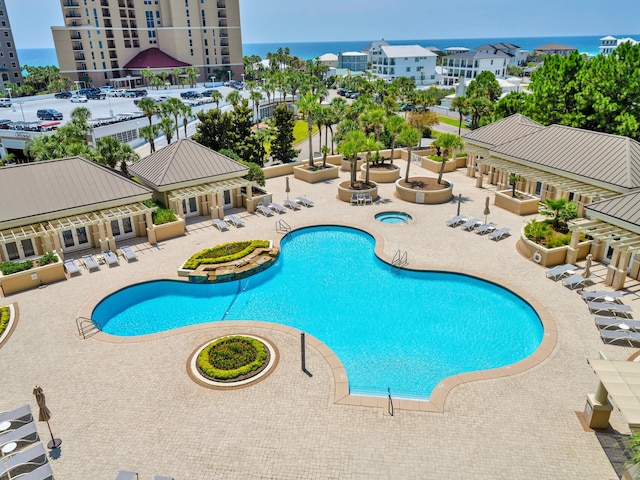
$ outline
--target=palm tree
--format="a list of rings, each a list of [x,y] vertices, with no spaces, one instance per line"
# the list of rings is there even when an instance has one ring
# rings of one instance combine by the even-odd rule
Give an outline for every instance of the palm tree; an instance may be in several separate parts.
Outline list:
[[[516,198],[516,183],[520,181],[521,177],[515,174],[510,174],[509,177],[509,182],[511,183],[512,187],[512,198]]]
[[[190,105],[184,104],[181,105],[180,114],[182,115],[183,121],[184,133],[184,137],[187,138],[187,127],[189,120],[193,119],[194,117],[193,111]]]
[[[397,138],[400,133],[406,126],[406,121],[401,117],[397,115],[391,115],[387,120],[385,126],[386,130],[390,133],[392,141],[391,146],[391,163],[393,166],[395,150],[395,146]]]
[[[459,113],[459,122],[458,135],[461,135],[461,127],[463,115],[466,114],[467,108],[466,101],[466,97],[462,96],[455,96],[451,104],[452,109]]]
[[[178,118],[181,113],[184,104],[177,98],[173,97],[164,101],[160,104],[160,108],[163,115],[168,115],[173,116],[177,139],[179,139],[179,127]]]
[[[375,139],[372,135],[367,136],[363,145],[363,149],[367,151],[365,160],[366,164],[365,171],[365,183],[369,185],[369,164],[371,160],[371,152],[374,150],[378,151],[383,148],[383,144]]]
[[[144,139],[150,143],[150,149],[151,153],[155,153],[155,141],[154,143],[155,137],[159,134],[160,130],[159,125],[148,125],[139,129],[140,134]]]
[[[182,73],[182,68],[173,68],[172,71],[172,73],[175,79],[175,85],[179,85],[179,80]]]
[[[435,142],[440,148],[442,152],[442,160],[441,164],[438,178],[437,183],[441,185],[442,178],[444,171],[446,162],[448,159],[448,155],[453,152],[457,149],[462,149],[464,146],[464,144],[461,137],[457,135],[449,133],[441,133]]]
[[[410,169],[412,152],[413,146],[417,144],[420,140],[421,136],[417,129],[407,126],[402,130],[398,136],[397,141],[403,145],[408,146],[408,151],[407,164],[405,176],[405,183],[409,183],[409,173]]]
[[[227,95],[226,100],[226,101],[232,105],[234,109],[235,109],[240,102],[241,100],[241,96],[239,92],[235,90],[233,90]]]
[[[259,124],[260,119],[259,118],[259,109],[258,111],[260,101],[264,99],[263,93],[257,90],[252,90],[250,93],[250,98],[253,103],[254,109],[256,113],[256,125]]]
[[[158,104],[153,100],[149,98],[142,98],[138,104],[138,107],[142,112],[148,119],[151,131],[153,126],[152,117],[158,113]],[[143,136],[143,138],[148,139],[150,145],[151,153],[155,152],[155,147],[154,140],[157,135],[157,131],[153,136],[150,130],[148,136]],[[141,135],[142,133],[142,129],[140,129]]]
[[[323,156],[323,168],[326,168],[326,159],[329,152],[330,151],[327,145],[325,145],[321,147],[321,151]]]
[[[318,96],[310,92],[308,92],[305,96],[301,97],[299,101],[296,104],[300,112],[304,114],[307,118],[308,130],[309,166],[314,167],[312,142],[313,126],[313,117],[320,107],[318,100]]]
[[[84,139],[84,143],[88,145],[88,140],[87,138],[88,134],[92,129],[88,122],[92,115],[90,110],[85,107],[78,107],[73,109],[71,113],[71,125],[76,128],[79,136]]]
[[[216,104],[216,108],[219,108],[219,104],[222,99],[223,99],[223,95],[218,90],[214,90],[210,95],[210,97],[214,102]]]
[[[119,157],[119,153],[122,143],[112,136],[106,136],[97,139],[95,147],[97,155],[97,159],[98,163],[104,164],[113,169],[116,168]]]
[[[553,229],[559,232],[566,233],[567,229],[567,221],[577,217],[577,207],[576,203],[561,197],[562,198],[554,199],[546,198],[540,212],[542,215],[552,216],[552,225]]]
[[[189,82],[190,87],[194,88],[193,87],[195,84],[196,80],[199,75],[199,71],[197,67],[190,66],[186,66],[184,70]]]
[[[366,142],[366,138],[363,132],[359,130],[354,130],[346,134],[343,141],[339,145],[339,150],[344,156],[350,160],[350,187],[355,189],[358,152],[362,151]]]
[[[165,136],[167,140],[167,145],[171,144],[173,133],[177,127],[176,123],[168,116],[163,116],[160,121],[159,126],[162,132]]]
[[[380,134],[384,125],[386,119],[386,115],[383,109],[379,108],[372,108],[365,112],[361,117],[368,126],[374,131],[376,143],[380,141]]]

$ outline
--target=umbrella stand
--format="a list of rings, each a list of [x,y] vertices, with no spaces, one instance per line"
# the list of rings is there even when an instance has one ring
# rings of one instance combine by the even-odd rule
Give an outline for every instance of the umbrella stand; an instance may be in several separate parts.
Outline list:
[[[47,442],[47,447],[50,449],[58,448],[61,444],[62,443],[61,439],[57,438],[54,438],[49,422],[50,421],[46,421],[51,437],[51,441]]]
[[[46,405],[46,399],[41,387],[37,386],[33,390],[39,409],[39,421],[46,421],[51,437],[51,441],[47,443],[48,449],[53,449],[58,447],[62,444],[61,439],[55,438],[53,434],[50,426],[49,421],[51,417],[51,413]]]

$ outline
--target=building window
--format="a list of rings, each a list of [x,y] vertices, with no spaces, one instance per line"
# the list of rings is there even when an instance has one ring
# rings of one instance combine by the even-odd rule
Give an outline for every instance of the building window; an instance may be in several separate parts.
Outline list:
[[[406,72],[411,72],[411,67],[406,67]]]
[[[5,38],[6,37],[10,36],[9,35],[9,34],[6,30],[4,33]]]

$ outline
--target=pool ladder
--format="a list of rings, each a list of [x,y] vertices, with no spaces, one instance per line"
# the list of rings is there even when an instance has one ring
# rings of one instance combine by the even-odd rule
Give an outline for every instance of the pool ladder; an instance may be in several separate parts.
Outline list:
[[[403,266],[408,264],[408,256],[407,251],[405,251],[397,250],[394,256],[392,261],[391,266],[397,270],[398,270]]]
[[[288,233],[291,231],[291,227],[282,219],[278,219],[276,223],[276,232],[279,233]]]
[[[76,318],[76,323],[79,335],[84,339],[92,335],[101,330],[100,325],[91,319],[92,318],[81,317]]]

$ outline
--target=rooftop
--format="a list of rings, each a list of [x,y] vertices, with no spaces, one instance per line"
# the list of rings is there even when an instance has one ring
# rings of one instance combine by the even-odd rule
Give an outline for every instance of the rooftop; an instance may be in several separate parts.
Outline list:
[[[412,45],[392,46],[382,46],[381,49],[387,57],[391,58],[408,57],[437,57],[436,53],[419,45]]]
[[[174,58],[157,48],[149,48],[139,53],[130,60],[122,69],[127,70],[158,69],[163,68],[178,68],[190,66],[190,64],[178,60]]]

